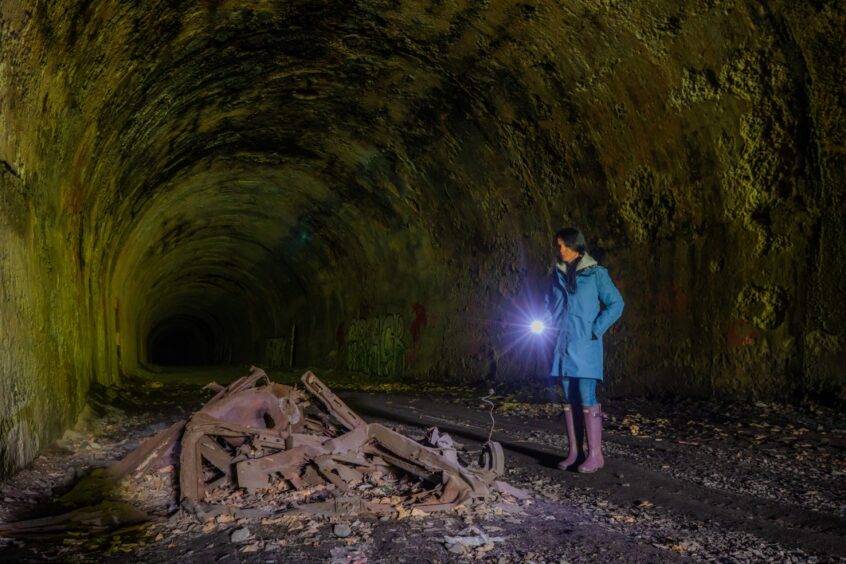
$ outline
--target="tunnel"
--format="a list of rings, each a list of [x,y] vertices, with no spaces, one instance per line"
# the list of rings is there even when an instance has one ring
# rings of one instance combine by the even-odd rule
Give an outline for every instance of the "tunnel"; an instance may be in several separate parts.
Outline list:
[[[613,344],[611,386],[622,393],[680,387],[689,393],[787,397],[804,393],[842,400],[842,310],[823,301],[841,289],[842,90],[835,3],[799,7],[742,2],[683,8],[657,3],[651,7],[526,4],[269,2],[124,5],[110,2],[23,5],[3,2],[2,138],[4,319],[3,361],[5,464],[15,467],[76,414],[92,381],[112,382],[154,360],[152,334],[166,319],[197,318],[216,341],[208,362],[258,362],[297,333],[298,363],[463,381],[493,378],[516,384],[530,378],[504,327],[541,294],[551,259],[551,233],[567,223],[584,228],[594,253],[619,280],[630,307]],[[37,394],[39,377],[50,365],[50,392]]]
[[[136,375],[187,366],[232,365],[354,373],[376,382],[397,380],[515,390],[544,386],[548,365],[514,333],[540,311],[554,262],[552,233],[568,224],[583,229],[592,255],[607,268],[626,301],[626,313],[606,337],[605,394],[811,402],[842,408],[846,399],[846,358],[844,185],[846,181],[846,10],[836,1],[703,0],[699,2],[386,0],[71,2],[1,0],[0,13],[0,476],[23,468],[77,420],[92,386],[114,386]]]
[[[221,360],[216,353],[215,337],[210,327],[199,319],[186,316],[166,319],[154,328],[149,336],[147,362],[152,365],[165,366],[205,366],[212,365]]]

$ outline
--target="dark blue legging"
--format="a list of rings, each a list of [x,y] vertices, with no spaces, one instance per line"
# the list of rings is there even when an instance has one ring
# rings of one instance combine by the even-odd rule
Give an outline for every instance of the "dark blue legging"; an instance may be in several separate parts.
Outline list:
[[[591,378],[563,377],[562,381],[565,403],[574,404],[584,407],[591,407],[597,404],[596,395],[596,386],[597,380]]]

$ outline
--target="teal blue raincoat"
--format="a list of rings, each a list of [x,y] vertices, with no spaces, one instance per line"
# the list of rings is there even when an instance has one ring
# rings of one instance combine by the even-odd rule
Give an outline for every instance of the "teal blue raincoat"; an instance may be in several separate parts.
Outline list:
[[[611,280],[608,271],[586,253],[577,267],[576,291],[570,295],[566,288],[566,265],[560,262],[554,270],[549,291],[546,297],[546,309],[551,323],[558,332],[550,377],[567,376],[602,380],[604,375],[602,337],[612,324],[620,318],[624,307],[623,298]]]

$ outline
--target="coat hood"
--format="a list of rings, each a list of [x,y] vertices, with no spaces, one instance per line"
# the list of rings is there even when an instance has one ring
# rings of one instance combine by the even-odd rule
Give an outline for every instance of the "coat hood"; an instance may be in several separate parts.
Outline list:
[[[584,254],[576,269],[577,273],[590,267],[598,265],[598,262],[591,256],[587,253]],[[566,274],[567,264],[563,262],[556,261],[556,265],[557,269]]]

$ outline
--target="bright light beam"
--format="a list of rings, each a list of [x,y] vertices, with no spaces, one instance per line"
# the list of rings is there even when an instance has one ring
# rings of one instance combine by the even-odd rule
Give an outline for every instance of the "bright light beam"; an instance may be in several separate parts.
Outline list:
[[[545,330],[545,322],[538,320],[534,320],[530,325],[530,329],[532,333],[538,334],[542,334]]]

